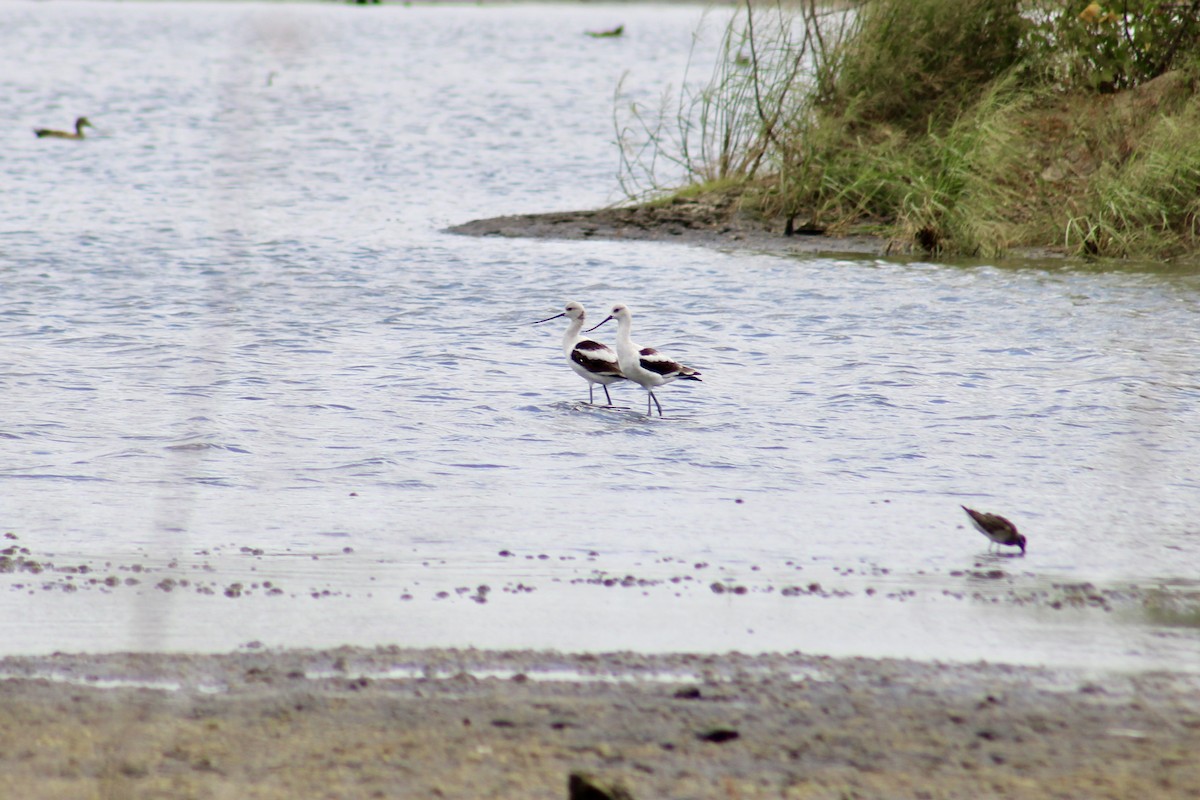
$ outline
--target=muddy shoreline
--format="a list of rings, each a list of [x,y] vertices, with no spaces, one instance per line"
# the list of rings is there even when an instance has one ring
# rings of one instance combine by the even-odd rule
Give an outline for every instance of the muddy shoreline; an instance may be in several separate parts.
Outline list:
[[[393,648],[304,651],[245,650],[225,655],[68,655],[0,659],[0,758],[11,796],[46,798],[111,797],[564,798],[569,773],[581,771],[622,786],[635,798],[1016,797],[1195,797],[1200,791],[1200,676],[1159,673],[1092,675],[1035,668],[785,655],[592,655],[464,650],[412,650]]]
[[[468,221],[445,229],[459,235],[511,238],[672,242],[721,250],[787,256],[872,257],[911,258],[931,255],[916,242],[884,238],[869,232],[878,227],[866,220],[853,231],[830,230],[801,216],[791,219],[761,219],[738,209],[736,197],[702,196],[694,198],[680,197],[655,205],[513,215]],[[1007,257],[1019,260],[1062,260],[1065,254],[1050,247],[1014,248]]]
[[[677,199],[664,205],[516,215],[469,221],[449,228],[448,232],[462,235],[573,240],[623,240],[673,242],[699,246],[781,255],[818,255],[881,256],[897,250],[895,243],[870,235],[834,235],[793,222],[792,235],[785,235],[786,220],[760,220],[737,211],[731,200]]]

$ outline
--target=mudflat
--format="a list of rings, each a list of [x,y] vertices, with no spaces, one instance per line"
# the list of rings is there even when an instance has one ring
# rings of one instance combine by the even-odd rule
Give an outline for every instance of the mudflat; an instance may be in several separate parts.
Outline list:
[[[413,650],[386,648],[309,651],[242,650],[227,655],[62,655],[0,659],[0,770],[8,798],[565,798],[570,773],[586,772],[614,790],[636,798],[1195,798],[1200,789],[1200,675],[1189,673],[1094,674],[985,664],[955,665],[896,660],[778,655],[591,655],[463,650]]]
[[[733,199],[725,197],[702,197],[697,199],[680,198],[658,205],[516,215],[469,221],[449,228],[449,232],[463,235],[574,240],[649,240],[782,255],[840,254],[864,256],[882,256],[892,250],[892,243],[875,236],[836,234],[793,224],[789,234],[786,220],[762,220],[739,211]]]
[[[608,207],[600,209],[511,215],[470,221],[447,228],[448,232],[467,236],[575,240],[623,240],[668,242],[733,251],[789,256],[824,256],[852,258],[926,256],[930,253],[914,241],[894,240],[876,234],[882,227],[865,220],[854,229],[832,229],[802,218],[760,218],[741,209],[736,197],[717,194],[707,194],[694,197],[674,197],[656,204]],[[1044,247],[1012,248],[1010,256],[1017,259],[1061,259],[1064,254],[1057,249]]]

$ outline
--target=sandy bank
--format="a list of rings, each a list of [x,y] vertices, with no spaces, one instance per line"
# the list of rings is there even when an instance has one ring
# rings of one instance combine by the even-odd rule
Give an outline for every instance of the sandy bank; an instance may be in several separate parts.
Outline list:
[[[331,651],[240,652],[221,656],[60,656],[0,660],[0,758],[9,796],[31,798],[297,798],[564,798],[569,772],[580,769],[625,785],[635,798],[1055,797],[1182,798],[1200,795],[1200,678],[1161,674],[1091,676],[1029,668],[787,656],[576,656],[548,653],[345,648]]]

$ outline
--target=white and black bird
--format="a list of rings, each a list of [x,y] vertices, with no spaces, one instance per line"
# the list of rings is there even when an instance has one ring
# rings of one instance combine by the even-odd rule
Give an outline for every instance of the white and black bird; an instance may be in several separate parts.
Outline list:
[[[648,392],[647,415],[651,414],[651,400],[662,417],[662,408],[654,393],[653,389],[679,379],[701,381],[700,372],[676,362],[654,349],[637,345],[631,339],[632,318],[630,310],[623,303],[614,305],[609,316],[588,331],[594,330],[614,318],[618,325],[616,347],[618,363],[625,378],[641,385]]]
[[[532,324],[540,324],[563,317],[571,320],[563,336],[562,347],[570,367],[589,383],[589,403],[593,402],[594,384],[600,384],[604,390],[608,406],[613,404],[608,391],[608,385],[624,379],[616,353],[610,346],[583,336],[580,332],[586,317],[584,306],[580,303],[572,301],[566,304],[563,312]]]
[[[965,506],[961,506],[971,520],[975,528],[985,535],[991,542],[1001,545],[1014,546],[1019,547],[1023,556],[1025,553],[1027,540],[1010,520],[1000,515],[976,511]]]

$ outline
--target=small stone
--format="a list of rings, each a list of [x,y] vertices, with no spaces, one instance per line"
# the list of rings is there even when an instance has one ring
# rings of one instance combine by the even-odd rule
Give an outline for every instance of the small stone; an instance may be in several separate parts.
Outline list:
[[[588,773],[578,772],[573,772],[569,774],[568,785],[568,800],[633,800],[632,796],[624,786],[617,782],[605,782]]]
[[[702,732],[697,735],[700,740],[712,743],[720,744],[740,738],[740,734],[737,730],[726,728],[715,728]]]

